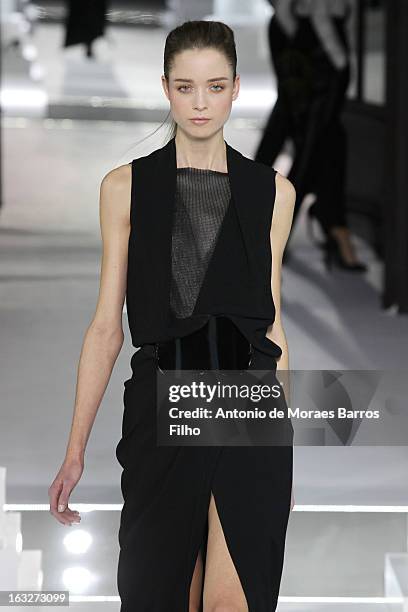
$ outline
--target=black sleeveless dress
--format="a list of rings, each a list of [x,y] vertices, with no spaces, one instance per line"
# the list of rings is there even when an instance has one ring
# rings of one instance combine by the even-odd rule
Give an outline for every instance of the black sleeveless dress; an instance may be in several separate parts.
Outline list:
[[[122,612],[188,612],[190,586],[197,557],[200,549],[205,569],[208,522],[207,516],[211,492],[214,496],[227,545],[244,591],[250,612],[270,612],[276,608],[283,566],[285,539],[290,507],[292,480],[292,446],[156,446],[156,377],[161,368],[217,368],[221,361],[227,369],[252,367],[276,369],[276,360],[253,346],[239,330],[239,319],[215,314],[204,318],[198,329],[176,335],[170,340],[144,343],[131,359],[132,377],[125,382],[122,436],[115,453],[122,468],[121,487],[124,500],[119,533],[120,552],[117,579]],[[229,237],[231,249],[240,237],[234,233],[232,200],[228,173],[194,168],[177,168],[176,192],[171,241],[171,270],[170,305],[175,331],[191,320],[199,298],[209,281],[210,264],[219,241]],[[130,241],[129,257],[133,257],[133,247]],[[137,205],[132,191],[132,209]]]

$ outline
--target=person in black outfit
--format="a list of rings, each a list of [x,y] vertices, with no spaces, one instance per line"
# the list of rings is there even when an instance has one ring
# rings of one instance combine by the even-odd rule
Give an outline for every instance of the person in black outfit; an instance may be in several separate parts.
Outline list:
[[[262,137],[257,149],[254,159],[271,166],[281,151],[286,140],[290,135],[293,139],[292,113],[290,111],[291,100],[295,97],[287,95],[287,91],[292,79],[295,51],[293,47],[293,41],[297,27],[297,23],[291,11],[291,0],[267,0],[275,10],[269,22],[268,31],[268,37],[271,63],[275,73],[277,90],[277,99],[265,125]]]
[[[120,518],[117,581],[121,612],[199,612],[226,609],[244,612],[272,612],[277,609],[289,516],[293,503],[293,429],[289,415],[289,349],[282,321],[280,287],[282,257],[290,229],[295,200],[294,186],[274,169],[248,158],[224,140],[224,127],[240,88],[234,32],[223,22],[200,20],[183,22],[169,33],[164,46],[162,84],[173,118],[173,135],[164,145],[107,172],[100,185],[101,230],[103,246],[100,291],[94,317],[88,328],[79,367],[73,423],[64,461],[49,490],[51,514],[64,525],[80,521],[81,517],[68,506],[70,494],[83,473],[85,449],[104,391],[124,341],[123,306],[125,301],[132,345],[131,376],[124,381],[122,429],[115,456],[122,468],[121,489],[124,501]],[[168,369],[178,376],[186,369],[197,371],[190,383],[202,387],[202,370],[220,379],[220,394],[211,405],[196,392],[192,407],[208,409],[207,422],[184,413],[187,405],[169,398],[180,384],[168,386]],[[219,408],[235,411],[239,407],[265,411],[265,419],[217,417]],[[174,425],[199,426],[193,433],[171,431]],[[165,406],[156,383],[167,386]],[[240,378],[232,386],[229,370]],[[259,383],[271,393],[259,395]],[[277,418],[267,418],[268,411],[277,412]]]
[[[94,58],[94,53],[92,45],[95,39],[104,35],[105,29],[105,18],[107,6],[107,0],[68,0],[67,7],[66,28],[63,48],[76,44],[84,44],[86,56],[90,58]]]
[[[342,268],[353,271],[363,271],[367,268],[357,261],[347,225],[345,205],[345,191],[347,148],[346,133],[341,121],[341,115],[350,78],[350,46],[347,28],[351,22],[353,6],[349,0],[295,0],[290,2],[292,14],[297,23],[296,33],[291,43],[291,61],[286,75],[285,98],[290,119],[288,123],[295,148],[294,160],[288,177],[295,186],[297,193],[295,217],[306,194],[315,193],[316,201],[308,210],[308,223],[310,235],[313,217],[318,220],[326,239],[322,246],[325,252],[325,263],[329,269],[333,261]],[[278,132],[269,139],[271,153],[270,157],[264,155],[265,144],[259,147],[255,159],[269,164],[274,162],[282,136]]]

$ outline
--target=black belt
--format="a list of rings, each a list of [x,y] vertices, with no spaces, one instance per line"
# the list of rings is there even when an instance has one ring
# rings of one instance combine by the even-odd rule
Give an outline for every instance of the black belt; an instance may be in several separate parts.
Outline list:
[[[247,370],[252,362],[253,349],[252,345],[241,332],[237,326],[226,316],[212,316],[205,325],[191,334],[155,344],[155,351],[158,368],[163,371],[168,370]]]

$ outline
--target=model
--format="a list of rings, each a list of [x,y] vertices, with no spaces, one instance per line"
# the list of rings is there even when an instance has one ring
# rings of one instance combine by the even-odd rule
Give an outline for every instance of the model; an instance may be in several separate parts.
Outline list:
[[[110,171],[102,180],[100,202],[103,249],[100,292],[95,316],[87,332],[80,361],[74,419],[65,461],[50,490],[51,511],[61,523],[71,524],[81,517],[67,506],[70,493],[82,473],[84,450],[97,409],[123,342],[122,312],[125,296],[132,344],[139,348],[131,358],[132,377],[125,381],[122,435],[115,451],[122,468],[121,488],[124,500],[119,533],[118,587],[122,612],[210,612],[221,609],[248,612],[270,612],[276,609],[283,565],[286,531],[291,506],[293,445],[242,445],[238,446],[158,445],[156,441],[156,378],[162,369],[183,368],[289,370],[288,348],[280,314],[281,258],[291,226],[296,192],[291,183],[269,166],[248,159],[224,140],[223,130],[240,87],[233,31],[225,23],[206,21],[190,21],[168,33],[164,54],[163,89],[170,103],[174,132],[163,147]]]

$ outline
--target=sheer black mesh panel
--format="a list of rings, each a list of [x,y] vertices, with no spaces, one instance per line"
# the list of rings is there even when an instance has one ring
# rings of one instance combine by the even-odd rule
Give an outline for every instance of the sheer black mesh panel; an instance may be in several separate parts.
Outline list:
[[[177,168],[177,185],[172,237],[172,274],[170,300],[170,305],[176,317],[183,318],[190,316],[193,312],[198,295],[219,234],[220,227],[229,203],[231,196],[228,174],[212,170],[189,167]]]

